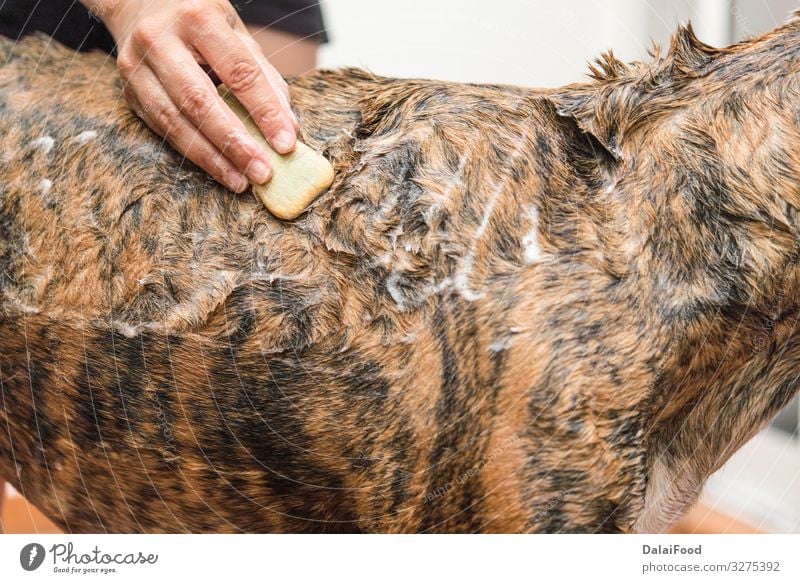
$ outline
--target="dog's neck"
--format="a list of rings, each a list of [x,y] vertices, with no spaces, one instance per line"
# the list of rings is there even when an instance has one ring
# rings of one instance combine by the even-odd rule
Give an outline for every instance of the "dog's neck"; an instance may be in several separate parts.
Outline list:
[[[650,333],[661,339],[664,352],[655,360],[651,394],[651,422],[647,430],[648,480],[645,509],[634,527],[641,532],[659,531],[670,525],[697,496],[707,478],[797,394],[800,354],[797,320],[800,315],[800,187],[800,163],[795,154],[800,137],[796,113],[784,104],[796,103],[800,90],[795,76],[789,73],[797,63],[794,45],[777,34],[723,51],[701,45],[688,29],[677,34],[667,58],[651,66],[630,68],[608,55],[597,72],[598,82],[569,88],[554,98],[561,114],[571,119],[605,151],[596,158],[608,168],[609,187],[598,195],[610,197],[609,205],[625,211],[625,242],[619,249],[644,309],[651,311]]]
[[[625,145],[614,190],[629,213],[628,264],[643,294],[642,302],[655,309],[656,332],[670,337],[667,349],[656,365],[653,385],[652,424],[648,430],[649,476],[647,509],[636,526],[642,532],[664,529],[693,501],[707,478],[781,409],[797,393],[797,378],[800,373],[800,340],[796,325],[800,312],[800,225],[797,220],[797,189],[790,186],[788,163],[780,160],[781,141],[774,136],[781,128],[743,127],[731,140],[734,145],[722,144],[723,128],[706,128],[688,137],[684,131],[693,122],[679,119],[673,124]],[[774,141],[768,156],[757,150]]]

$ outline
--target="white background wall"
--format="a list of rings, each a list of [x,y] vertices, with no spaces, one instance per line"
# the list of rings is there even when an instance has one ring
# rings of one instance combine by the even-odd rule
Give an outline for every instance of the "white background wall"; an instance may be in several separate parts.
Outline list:
[[[696,21],[701,37],[713,44],[725,41],[730,23],[736,36],[764,31],[783,21],[792,9],[800,7],[798,0],[668,0],[495,0],[322,0],[332,42],[321,51],[322,66],[358,65],[379,74],[409,77],[426,77],[464,81],[509,83],[533,86],[554,86],[580,80],[586,69],[585,63],[610,47],[623,59],[644,58],[652,36],[665,44],[677,24],[690,18]]]

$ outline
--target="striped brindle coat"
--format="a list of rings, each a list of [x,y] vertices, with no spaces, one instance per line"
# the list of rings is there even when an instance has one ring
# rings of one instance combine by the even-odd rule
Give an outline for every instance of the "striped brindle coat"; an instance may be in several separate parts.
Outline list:
[[[592,82],[551,90],[388,79],[353,70],[312,73],[290,83],[303,139],[333,161],[337,178],[332,188],[295,222],[276,221],[253,197],[229,194],[167,147],[125,107],[113,63],[104,54],[77,55],[44,38],[0,42],[0,394],[0,473],[67,531],[160,532],[165,531],[602,532],[662,530],[695,498],[705,479],[795,395],[800,368],[798,239],[800,226],[800,21],[723,51],[701,45],[687,28],[678,32],[666,57],[627,66],[608,55],[596,65]]]

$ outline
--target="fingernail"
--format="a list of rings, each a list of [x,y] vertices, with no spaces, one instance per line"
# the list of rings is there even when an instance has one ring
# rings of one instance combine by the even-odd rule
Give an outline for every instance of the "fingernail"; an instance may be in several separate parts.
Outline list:
[[[295,139],[289,131],[282,129],[277,132],[272,138],[271,143],[276,150],[280,153],[287,153],[293,149],[295,141]]]
[[[230,189],[237,193],[241,193],[247,188],[249,184],[246,178],[239,174],[233,173],[229,173],[227,176],[228,185]]]
[[[255,184],[264,184],[271,178],[271,169],[263,162],[259,160],[252,160],[249,164],[246,170],[246,173]]]

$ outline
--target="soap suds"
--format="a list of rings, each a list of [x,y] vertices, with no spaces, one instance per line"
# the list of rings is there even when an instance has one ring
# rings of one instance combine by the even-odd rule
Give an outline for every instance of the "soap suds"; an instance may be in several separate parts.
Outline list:
[[[513,344],[513,340],[510,336],[506,338],[496,340],[489,345],[489,351],[494,353],[498,353],[503,351],[509,348]]]
[[[490,200],[485,209],[481,222],[476,230],[471,248],[467,253],[454,279],[455,287],[464,299],[471,302],[476,301],[483,297],[483,294],[475,291],[471,289],[469,278],[473,270],[474,262],[478,243],[485,233],[488,227],[496,205],[506,185],[502,184],[495,189]]]
[[[525,263],[529,265],[538,261],[541,256],[541,249],[538,240],[538,211],[536,207],[531,207],[529,211],[529,217],[531,225],[530,231],[523,237],[522,243],[524,251],[524,257]]]
[[[392,272],[385,282],[386,289],[400,310],[404,310],[405,306],[403,293],[399,286],[400,278],[400,274],[397,270],[393,270]]]
[[[458,188],[463,188],[464,186],[463,174],[467,163],[471,158],[471,150],[462,155],[455,173],[451,177],[447,178],[443,181],[446,185],[446,187],[438,196],[438,202],[444,202],[449,201],[454,191]]]
[[[114,329],[125,337],[131,339],[137,337],[141,331],[141,327],[136,325],[131,324],[119,321],[114,321],[113,323]]]
[[[466,254],[454,278],[454,285],[456,289],[464,299],[470,302],[476,301],[482,298],[484,294],[473,290],[470,283],[470,277],[472,273],[478,244],[487,230],[500,197],[506,190],[506,180],[500,180],[489,200],[480,223],[474,234],[471,247]],[[518,147],[509,158],[507,171],[511,172],[521,153]]]
[[[41,196],[47,196],[52,188],[53,184],[51,180],[47,179],[42,179],[39,184],[39,192]]]
[[[31,145],[35,148],[41,151],[42,153],[47,154],[51,151],[55,143],[54,139],[50,136],[43,136],[36,139],[31,142]]]
[[[87,130],[77,135],[75,139],[78,143],[82,145],[86,143],[91,140],[95,139],[97,136],[97,132],[93,130]]]
[[[11,306],[21,313],[32,315],[39,314],[41,309],[24,301],[17,297],[7,290],[4,290],[3,295],[9,306]]]

